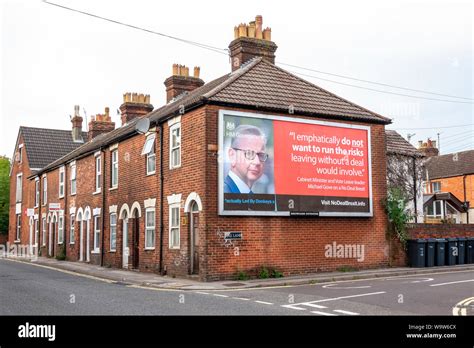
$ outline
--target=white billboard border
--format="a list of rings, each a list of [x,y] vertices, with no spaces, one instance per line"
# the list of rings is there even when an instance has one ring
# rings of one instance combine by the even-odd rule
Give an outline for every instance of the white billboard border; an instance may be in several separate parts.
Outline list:
[[[371,127],[351,124],[300,118],[245,112],[230,110],[220,109],[218,116],[218,149],[220,156],[224,156],[224,124],[223,126],[224,115],[272,120],[321,125],[342,128],[360,129],[367,131],[368,147],[369,189],[369,212],[365,213],[352,212],[318,212],[320,217],[373,217],[373,202],[372,179],[371,144]],[[266,211],[247,211],[243,210],[225,211],[223,202],[224,194],[223,189],[224,179],[223,175],[224,169],[224,163],[223,158],[218,160],[218,215],[223,216],[280,216],[291,217],[290,212]],[[311,216],[292,216],[295,217],[318,217],[311,214]]]

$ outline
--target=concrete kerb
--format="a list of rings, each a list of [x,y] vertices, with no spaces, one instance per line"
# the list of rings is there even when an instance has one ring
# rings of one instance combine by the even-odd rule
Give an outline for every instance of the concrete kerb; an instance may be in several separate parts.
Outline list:
[[[339,272],[323,273],[274,279],[260,279],[245,281],[219,281],[207,283],[183,278],[171,278],[151,273],[145,273],[126,270],[104,268],[99,266],[73,262],[59,261],[41,258],[35,261],[8,259],[12,261],[31,264],[92,277],[112,283],[128,286],[134,286],[156,290],[183,291],[195,291],[199,290],[214,291],[226,291],[248,289],[258,289],[307,285],[324,284],[339,281],[368,280],[387,277],[410,276],[474,270],[474,264],[424,268],[410,268],[382,269],[348,272],[343,274]],[[239,282],[238,286],[231,284]]]

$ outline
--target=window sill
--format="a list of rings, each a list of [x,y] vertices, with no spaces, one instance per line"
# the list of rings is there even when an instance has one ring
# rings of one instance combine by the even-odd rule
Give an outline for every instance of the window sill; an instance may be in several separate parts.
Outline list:
[[[109,191],[117,190],[118,188],[118,186],[110,188],[109,187]]]
[[[70,196],[75,196],[77,194],[75,193],[71,193]]]
[[[175,247],[177,246],[173,247],[169,247],[169,249],[174,250],[178,250],[181,248],[179,247]]]
[[[93,250],[92,249],[91,254],[100,254],[100,249],[98,250]]]
[[[116,250],[110,250],[109,253],[116,253]]]
[[[14,240],[14,243],[21,243],[21,240]]]
[[[148,251],[150,251],[155,250],[155,247],[147,247],[143,250]]]
[[[71,242],[68,244],[73,245],[75,244],[75,242]]]
[[[35,205],[34,208],[35,209],[39,208],[39,206],[37,205]]]
[[[91,194],[95,195],[102,193],[101,192],[101,190],[97,191],[96,191]]]
[[[177,169],[181,168],[181,165],[178,166],[170,167],[170,170]]]
[[[151,176],[156,174],[156,171],[148,173],[147,172],[146,176]]]
[[[58,246],[59,245],[65,244],[62,242],[58,242]]]

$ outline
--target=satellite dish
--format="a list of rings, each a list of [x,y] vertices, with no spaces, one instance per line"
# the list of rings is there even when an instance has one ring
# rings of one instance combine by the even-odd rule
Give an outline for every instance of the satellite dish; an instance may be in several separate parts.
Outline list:
[[[150,120],[147,118],[142,118],[137,122],[135,126],[135,130],[140,134],[144,134],[149,130],[150,124]]]

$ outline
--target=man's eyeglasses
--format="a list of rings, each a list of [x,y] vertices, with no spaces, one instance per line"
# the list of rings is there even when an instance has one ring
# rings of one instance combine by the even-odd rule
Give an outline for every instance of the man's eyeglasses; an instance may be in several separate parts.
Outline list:
[[[267,153],[259,152],[258,153],[252,150],[245,150],[237,148],[232,148],[235,150],[244,152],[245,158],[249,160],[253,160],[257,155],[260,161],[260,162],[264,162],[268,159],[268,155]]]

